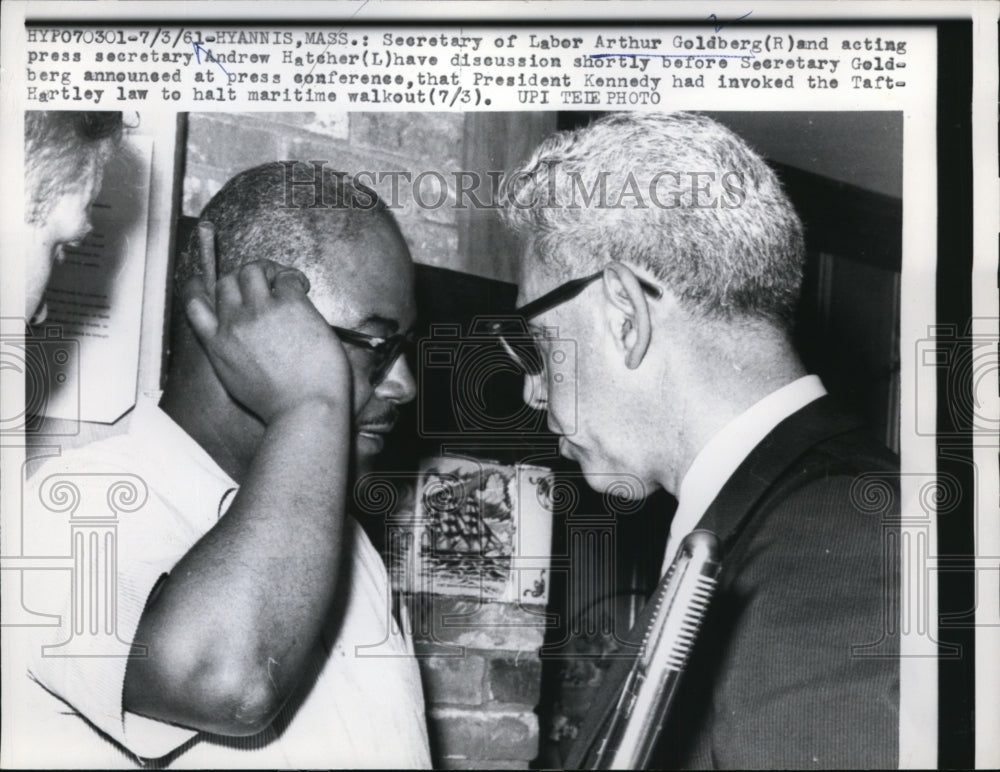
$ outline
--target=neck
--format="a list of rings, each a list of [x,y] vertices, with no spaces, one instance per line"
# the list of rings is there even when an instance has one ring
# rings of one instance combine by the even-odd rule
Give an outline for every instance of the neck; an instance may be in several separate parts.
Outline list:
[[[759,401],[807,373],[790,343],[783,335],[767,339],[737,341],[737,345],[721,347],[716,345],[692,347],[683,368],[688,375],[683,385],[675,391],[680,398],[663,407],[671,412],[664,419],[664,424],[671,423],[670,432],[659,436],[673,436],[675,440],[670,446],[670,455],[662,465],[663,473],[658,481],[667,490],[676,495],[683,479],[695,458],[713,436]]]
[[[171,367],[168,383],[159,406],[193,439],[199,444],[222,469],[236,482],[242,484],[251,464],[263,428],[260,422],[232,400],[209,367],[207,375],[197,364],[194,368]]]

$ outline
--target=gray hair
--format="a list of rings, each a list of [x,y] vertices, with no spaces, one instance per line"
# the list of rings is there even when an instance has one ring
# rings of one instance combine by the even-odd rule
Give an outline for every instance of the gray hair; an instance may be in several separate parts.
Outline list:
[[[322,259],[323,247],[331,242],[353,242],[369,228],[382,224],[400,232],[392,213],[374,191],[358,183],[345,173],[331,170],[322,162],[283,161],[264,164],[239,173],[227,182],[203,209],[199,220],[213,223],[216,236],[216,274],[222,276],[244,263],[260,259],[269,259],[284,265],[300,268],[312,266]],[[177,287],[200,272],[198,231],[194,228],[174,270]]]
[[[698,114],[628,113],[610,114],[584,128],[555,134],[544,141],[523,167],[505,178],[502,219],[524,241],[531,241],[535,260],[564,274],[584,275],[615,259],[650,270],[692,313],[719,320],[758,319],[788,328],[801,286],[804,251],[803,227],[773,170],[733,132],[707,117]]]
[[[123,131],[123,115],[117,111],[25,111],[25,219],[28,224],[36,225],[45,223],[51,211],[61,196],[92,177],[106,162]]]

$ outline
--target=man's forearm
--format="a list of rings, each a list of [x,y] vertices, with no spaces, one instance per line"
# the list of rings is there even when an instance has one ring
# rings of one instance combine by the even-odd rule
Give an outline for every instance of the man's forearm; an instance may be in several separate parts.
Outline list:
[[[277,418],[269,426],[244,482],[227,514],[179,562],[144,611],[135,641],[148,647],[148,657],[130,661],[125,684],[126,710],[222,734],[252,734],[266,726],[295,686],[324,621],[335,591],[339,567],[351,420],[346,405],[315,401],[298,406]]]

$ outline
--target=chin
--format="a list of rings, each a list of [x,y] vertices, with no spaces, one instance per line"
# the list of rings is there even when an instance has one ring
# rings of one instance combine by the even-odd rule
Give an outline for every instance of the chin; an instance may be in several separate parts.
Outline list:
[[[604,460],[598,463],[588,460],[582,460],[580,464],[583,476],[589,486],[599,493],[607,495],[623,501],[641,501],[654,491],[658,486],[649,479],[645,479],[635,472],[624,468],[622,464],[617,464]]]
[[[360,474],[370,471],[374,464],[376,459],[384,446],[384,438],[380,435],[371,435],[364,433],[358,433],[355,437],[354,447],[355,453],[355,461],[357,469]]]

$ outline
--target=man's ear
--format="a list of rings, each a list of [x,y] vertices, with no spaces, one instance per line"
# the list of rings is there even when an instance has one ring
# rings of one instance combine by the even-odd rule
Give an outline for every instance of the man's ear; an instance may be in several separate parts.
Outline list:
[[[614,310],[612,331],[625,353],[625,364],[630,369],[637,368],[647,352],[651,336],[651,322],[645,294],[634,273],[626,266],[619,262],[608,264],[604,271],[603,282],[605,297]]]

